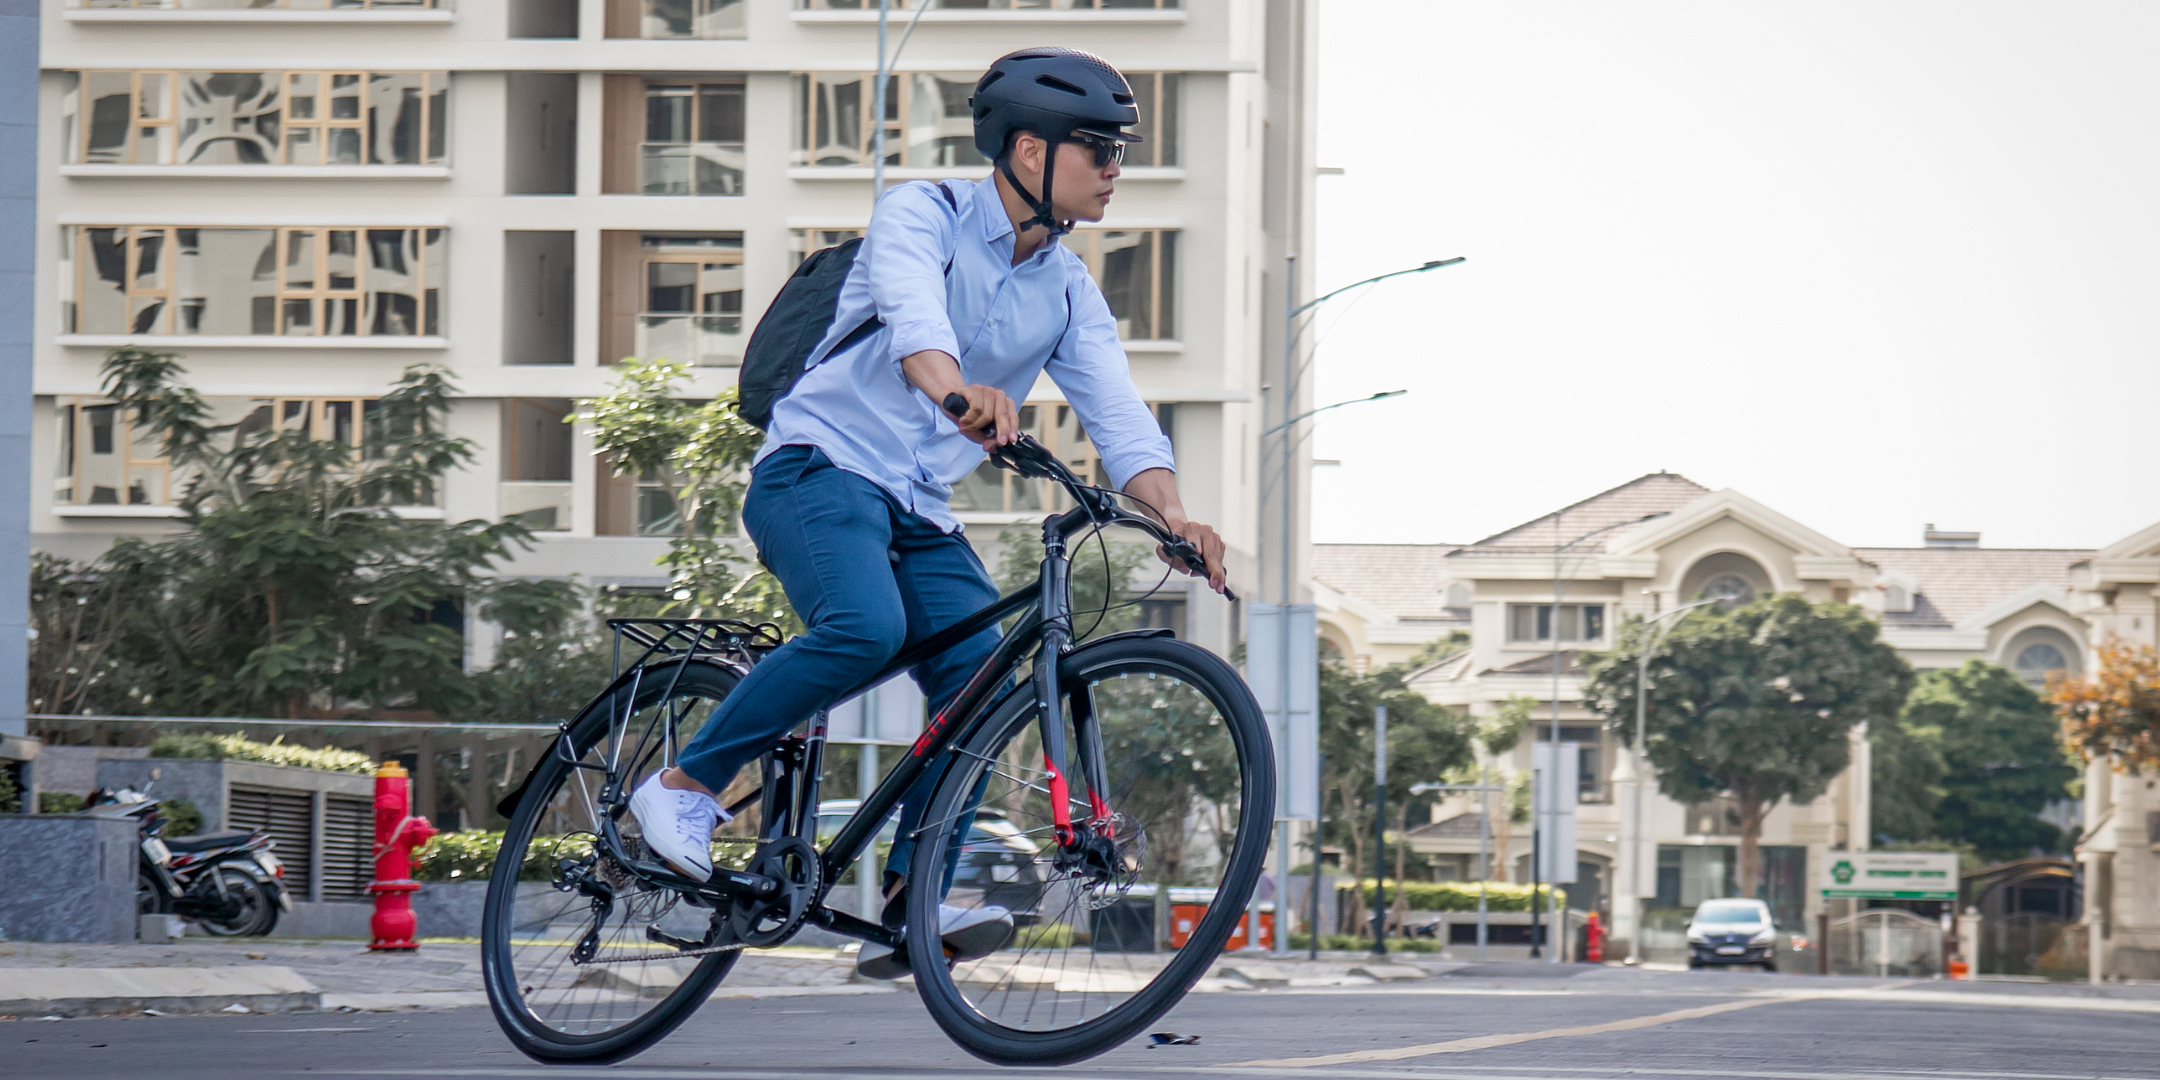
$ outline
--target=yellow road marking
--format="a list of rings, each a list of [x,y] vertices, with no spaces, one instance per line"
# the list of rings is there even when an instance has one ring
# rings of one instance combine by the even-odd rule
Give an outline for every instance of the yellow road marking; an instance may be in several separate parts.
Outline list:
[[[1748,999],[1678,1010],[1655,1015],[1591,1025],[1525,1033],[1492,1035],[1381,1050],[1372,1050],[1311,1057],[1257,1060],[1229,1063],[1218,1068],[1307,1067],[1405,1059],[1430,1055],[1466,1052],[1548,1039],[1593,1035],[1650,1027],[1787,1001],[1801,1000],[1798,996],[1772,999]]]

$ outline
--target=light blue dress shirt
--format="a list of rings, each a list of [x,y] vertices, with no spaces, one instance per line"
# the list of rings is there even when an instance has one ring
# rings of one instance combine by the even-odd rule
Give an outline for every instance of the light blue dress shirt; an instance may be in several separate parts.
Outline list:
[[[899,361],[919,351],[937,349],[957,358],[966,382],[997,387],[1017,403],[1024,401],[1039,375],[1046,371],[1075,409],[1115,488],[1148,468],[1174,469],[1171,446],[1134,385],[1108,304],[1080,258],[1057,242],[1046,244],[1017,266],[1013,265],[1014,230],[990,178],[976,183],[950,182],[958,214],[927,181],[897,186],[881,199],[838,301],[834,320],[797,385],[775,406],[758,461],[784,445],[815,445],[840,468],[875,482],[905,508],[951,533],[962,529],[948,505],[952,487],[987,459],[941,408],[906,380]],[[844,337],[875,313],[885,324],[845,350],[828,355]]]

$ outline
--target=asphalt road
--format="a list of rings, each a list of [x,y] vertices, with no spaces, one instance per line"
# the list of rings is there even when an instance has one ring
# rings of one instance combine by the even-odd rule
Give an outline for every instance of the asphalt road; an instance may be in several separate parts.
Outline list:
[[[2032,1080],[2160,1077],[2160,988],[2015,987],[1717,973],[1661,973],[1578,968],[1575,977],[1536,976],[1510,966],[1495,974],[1454,974],[1417,983],[1343,990],[1292,989],[1192,995],[1159,1024],[1162,1029],[1201,1037],[1198,1045],[1150,1047],[1144,1038],[1058,1073],[1088,1080],[1206,1076],[1500,1080],[1739,1077],[1802,1080],[1938,1077]],[[0,1023],[0,1077],[66,1080],[388,1076],[856,1080],[987,1075],[1006,1071],[975,1061],[947,1042],[911,994],[714,1000],[661,1046],[614,1067],[543,1067],[511,1050],[484,1008],[433,1012],[95,1019]]]

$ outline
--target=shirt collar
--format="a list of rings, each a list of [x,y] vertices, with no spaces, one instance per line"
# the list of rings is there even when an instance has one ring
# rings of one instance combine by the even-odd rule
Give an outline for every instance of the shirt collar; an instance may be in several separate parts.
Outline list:
[[[1001,240],[1006,241],[1006,249],[1009,256],[1011,246],[1017,239],[1015,230],[1005,210],[996,186],[996,177],[994,173],[973,185],[976,207],[982,219],[984,240],[994,246]],[[1038,257],[1063,241],[1060,237],[1038,249],[1037,255],[1030,258]]]

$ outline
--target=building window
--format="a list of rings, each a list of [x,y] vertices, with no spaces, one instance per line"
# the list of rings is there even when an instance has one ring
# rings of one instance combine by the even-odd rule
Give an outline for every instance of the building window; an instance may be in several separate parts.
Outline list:
[[[944,168],[987,165],[988,161],[973,148],[973,118],[967,103],[980,72],[944,72],[889,75],[885,116],[887,165]],[[875,128],[871,114],[874,103],[873,74],[848,71],[844,73],[797,73],[794,77],[792,166],[870,166]]]
[[[1609,801],[1605,772],[1605,748],[1604,727],[1596,725],[1566,724],[1560,727],[1560,742],[1578,744],[1577,801],[1583,803],[1603,803]],[[1532,728],[1537,742],[1550,742],[1551,728],[1548,720],[1533,721]]]
[[[1559,613],[1559,641],[1563,643],[1594,643],[1603,639],[1605,628],[1605,612],[1603,604],[1562,604]],[[1508,641],[1530,643],[1554,641],[1553,604],[1509,604],[1508,609]]]
[[[1179,119],[1181,75],[1173,72],[1139,72],[1126,74],[1133,89],[1140,122],[1129,129],[1142,137],[1142,141],[1128,147],[1124,164],[1128,167],[1172,167],[1178,165]]]
[[[791,229],[788,251],[789,260],[788,264],[791,274],[810,254],[864,236],[864,229]]]
[[[744,82],[739,78],[722,82],[650,84],[645,85],[645,128],[640,157],[640,190],[645,195],[743,195],[744,155]]]
[[[1051,481],[1027,479],[985,462],[954,486],[950,504],[954,511],[986,513],[1029,513],[1060,512],[1068,508],[1069,496]],[[1076,412],[1067,404],[1037,403],[1022,405],[1019,411],[1020,428],[1065,462],[1084,483],[1107,483],[1099,458]],[[1158,403],[1150,406],[1163,433],[1174,441],[1175,403]]]
[[[935,10],[1045,10],[1179,9],[1182,0],[893,0],[891,10],[913,10],[926,5]],[[797,10],[877,10],[876,0],[795,0]]]
[[[159,446],[136,432],[132,421],[115,403],[92,397],[56,398],[57,444],[54,502],[63,505],[170,505],[185,486],[187,476],[175,474]],[[269,431],[294,431],[312,440],[336,441],[367,455],[382,435],[377,401],[363,398],[210,398],[206,403],[211,409],[210,424],[226,433],[235,445]]]
[[[60,292],[64,334],[286,336],[436,336],[442,334],[443,284],[447,280],[443,228],[188,228],[71,226],[63,228]]]
[[[613,458],[602,458],[598,463],[599,474],[596,492],[597,533],[601,535],[678,536],[683,524],[674,493],[676,485],[673,477],[650,471],[636,476],[616,474]]]
[[[743,306],[742,233],[732,232],[691,236],[642,236],[639,270],[643,301],[638,320],[635,355],[647,359],[663,357],[698,366],[732,366],[741,362]]]
[[[70,71],[63,99],[63,138],[69,163],[125,165],[431,165],[446,161],[448,74],[441,72],[328,72]]]
[[[511,398],[502,401],[502,467],[498,513],[502,519],[517,519],[534,531],[559,531],[571,528],[572,489],[573,427],[567,422],[574,409],[569,399]]]
[[[373,10],[377,11],[428,10],[437,7],[435,0],[251,0],[202,3],[197,0],[69,0],[67,7],[79,9],[169,9],[234,8],[293,10]]]
[[[1083,259],[1108,301],[1122,340],[1176,340],[1176,230],[1117,230],[1081,229],[1069,236],[1064,242]]]
[[[2019,676],[2036,688],[2044,687],[2049,676],[2058,673],[2073,677],[2081,673],[2081,657],[2078,645],[2069,635],[2050,627],[2038,626],[2021,631],[2012,637],[2002,654],[2012,658],[2011,666]]]
[[[746,37],[745,0],[609,0],[607,37],[633,37],[649,39],[738,39]]]

